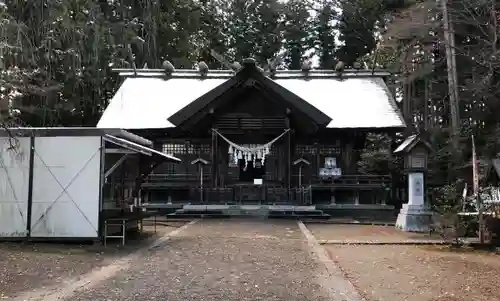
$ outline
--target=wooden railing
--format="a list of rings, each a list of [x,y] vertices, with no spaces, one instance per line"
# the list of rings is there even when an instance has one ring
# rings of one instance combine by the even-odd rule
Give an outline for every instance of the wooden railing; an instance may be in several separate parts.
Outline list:
[[[224,204],[269,204],[267,205],[280,204],[311,205],[312,201],[310,188],[282,188],[264,185],[246,185],[235,185],[230,187],[220,188],[207,188],[193,187],[189,188],[190,200],[195,203]]]
[[[315,175],[311,177],[309,182],[303,182],[304,186],[308,186],[310,185],[314,188],[327,188],[331,187],[342,188],[382,188],[390,186],[392,183],[392,179],[390,175],[344,175],[336,179],[324,179]],[[179,173],[174,174],[152,174],[147,177],[142,187],[166,187],[182,185],[185,186],[199,186],[200,181],[199,174]],[[203,178],[204,186],[208,187],[211,186],[211,174],[205,173]],[[233,184],[229,183],[224,187],[237,186],[240,184]],[[292,177],[298,177],[298,174],[293,174]],[[234,177],[230,178],[233,182],[235,181]],[[277,188],[283,185],[274,185]],[[269,187],[273,187],[273,185],[267,185]],[[265,179],[263,183],[267,183]]]
[[[147,187],[176,186],[180,184],[188,186],[199,185],[200,181],[200,175],[192,173],[176,173],[174,174],[152,174],[147,177],[143,183],[143,187]],[[205,185],[210,186],[211,174],[205,172],[203,176],[203,181]]]
[[[392,179],[390,175],[344,175],[340,177],[335,179],[323,179],[317,176],[314,176],[311,184],[313,188],[329,187],[344,188],[380,188],[389,187],[392,183]]]
[[[164,186],[193,185],[199,185],[200,181],[200,175],[196,173],[180,173],[170,174],[160,173],[156,173],[148,176],[143,183],[143,187],[157,187]],[[228,186],[236,184],[239,182],[239,175],[231,174],[225,174],[224,177],[226,185],[223,186]],[[208,172],[206,172],[203,177],[203,181],[205,186],[211,186],[212,175]],[[275,183],[277,181],[272,181],[272,176],[268,174],[264,176],[264,182],[271,182]]]

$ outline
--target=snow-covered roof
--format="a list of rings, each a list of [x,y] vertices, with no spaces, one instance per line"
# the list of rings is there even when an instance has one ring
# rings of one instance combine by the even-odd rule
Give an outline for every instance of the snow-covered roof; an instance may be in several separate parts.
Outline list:
[[[347,70],[340,76],[332,70],[312,70],[306,73],[301,71],[277,71],[273,76],[268,78],[283,88],[291,92],[331,118],[327,128],[399,128],[406,126],[393,96],[382,78],[390,74],[386,72],[359,70]],[[204,77],[196,70],[179,70],[167,77],[162,70],[145,69],[134,72],[130,70],[121,70],[120,75],[126,78],[109,103],[97,125],[102,128],[145,129],[172,128],[176,126],[168,119],[173,115],[204,95],[225,83],[235,76],[235,72],[220,70],[209,71]]]

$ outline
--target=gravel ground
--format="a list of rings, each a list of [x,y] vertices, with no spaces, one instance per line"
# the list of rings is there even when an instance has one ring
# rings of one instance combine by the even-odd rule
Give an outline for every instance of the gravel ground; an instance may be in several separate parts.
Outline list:
[[[69,277],[78,276],[104,264],[106,256],[98,251],[89,250],[88,246],[66,246],[62,248],[59,246],[36,244],[25,245],[4,243],[0,245],[0,297],[7,299],[15,295],[16,293],[56,283],[60,283]]]
[[[110,244],[105,248],[100,244],[87,245],[67,244],[17,243],[0,243],[0,299],[11,299],[20,294],[42,288],[60,285],[69,279],[76,278],[97,268],[107,265],[117,259],[127,255],[141,247],[145,242],[152,240],[156,237],[177,228],[179,223],[166,226],[158,226],[156,235],[153,231],[153,227],[147,226],[141,235],[132,236],[127,247],[117,247],[116,242]]]
[[[321,242],[326,241],[339,241],[350,242],[355,241],[360,242],[395,243],[404,241],[441,240],[440,236],[431,236],[427,234],[411,233],[404,232],[393,227],[389,226],[358,225],[332,224],[307,224],[307,228],[313,233],[317,240]]]
[[[500,301],[500,256],[475,252],[462,253],[452,252],[446,247],[379,245],[330,245],[325,246],[330,254],[331,258],[341,267],[347,277],[360,292],[364,295],[367,300],[388,301],[467,301],[471,300],[482,301]]]
[[[181,232],[156,248],[144,252],[142,257],[134,261],[130,268],[92,288],[83,289],[66,299],[67,301],[88,300],[167,300],[171,301],[182,300],[310,300],[318,301],[330,300],[329,295],[320,284],[319,274],[322,268],[313,257],[300,230],[295,221],[243,220],[202,220]]]

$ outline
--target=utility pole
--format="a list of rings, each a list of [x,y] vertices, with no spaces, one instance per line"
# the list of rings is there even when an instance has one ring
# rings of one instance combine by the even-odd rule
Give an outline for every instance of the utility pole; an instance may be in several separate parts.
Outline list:
[[[448,81],[449,99],[451,119],[452,135],[452,143],[455,150],[458,150],[459,145],[460,125],[459,99],[458,90],[458,84],[456,62],[455,38],[453,29],[453,25],[449,17],[447,6],[447,0],[440,0],[440,3],[443,16],[443,24],[445,45],[447,66]]]

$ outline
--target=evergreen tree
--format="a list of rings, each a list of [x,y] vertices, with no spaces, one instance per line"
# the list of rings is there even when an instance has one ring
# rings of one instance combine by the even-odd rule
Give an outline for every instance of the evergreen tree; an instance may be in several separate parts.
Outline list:
[[[319,56],[320,68],[327,69],[332,69],[335,65],[335,59],[336,51],[338,46],[336,42],[338,14],[336,10],[337,5],[337,1],[325,0],[315,10],[315,16],[312,22],[314,30],[314,34],[315,38],[314,43],[315,52]]]
[[[282,24],[284,33],[283,34],[284,41],[283,46],[286,51],[285,62],[288,68],[297,70],[301,68],[301,63],[307,51],[313,46],[314,40],[314,35],[312,31],[312,22],[309,10],[311,8],[305,1],[297,0],[291,0],[286,2],[286,4],[283,9],[283,19]]]

